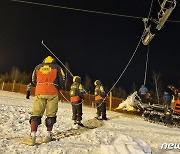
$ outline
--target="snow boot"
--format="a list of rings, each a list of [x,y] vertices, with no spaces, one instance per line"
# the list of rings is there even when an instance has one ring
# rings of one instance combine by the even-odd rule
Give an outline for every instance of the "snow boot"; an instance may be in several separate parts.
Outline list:
[[[47,143],[52,141],[52,136],[47,136],[42,139],[42,143]]]
[[[102,120],[108,120],[108,118],[107,117],[103,117]]]
[[[84,127],[84,125],[80,122],[82,121],[78,121],[76,122],[79,126]]]
[[[102,120],[101,116],[96,116],[95,118],[98,120]]]
[[[78,124],[74,124],[73,127],[73,129],[78,129],[79,127],[79,125]]]
[[[26,137],[22,140],[22,144],[25,144],[30,146],[34,146],[36,142],[36,137],[33,137],[29,135],[29,136]]]

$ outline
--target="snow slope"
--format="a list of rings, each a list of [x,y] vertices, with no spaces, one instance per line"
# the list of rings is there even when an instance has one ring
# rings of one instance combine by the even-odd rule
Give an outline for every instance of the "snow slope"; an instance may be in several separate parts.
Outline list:
[[[180,153],[180,150],[163,150],[160,148],[163,143],[180,143],[180,129],[176,128],[170,128],[161,125],[149,123],[145,121],[140,117],[133,117],[120,113],[113,112],[107,111],[107,115],[110,120],[104,121],[104,125],[100,127],[83,132],[81,135],[77,135],[66,137],[60,138],[59,140],[50,142],[50,143],[32,146],[29,146],[21,144],[21,139],[30,133],[30,129],[29,120],[33,102],[34,98],[32,96],[30,100],[25,99],[25,95],[17,93],[2,91],[0,91],[0,149],[1,153],[6,154],[30,154],[34,153],[43,154],[75,154],[79,153],[88,154],[138,154],[149,153],[164,154],[173,154]],[[54,126],[53,132],[55,133],[67,130],[72,127],[73,122],[71,119],[72,114],[71,110],[71,106],[69,103],[65,103],[59,102],[59,108],[57,116],[57,122]],[[96,109],[83,106],[83,121],[94,118],[96,111]],[[44,124],[44,116],[42,119],[43,123],[39,126],[37,136],[39,138],[44,136],[46,132],[46,128]]]

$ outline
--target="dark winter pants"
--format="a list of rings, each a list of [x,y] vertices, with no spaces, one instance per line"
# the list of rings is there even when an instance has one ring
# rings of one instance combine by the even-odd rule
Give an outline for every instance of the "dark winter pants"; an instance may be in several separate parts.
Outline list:
[[[79,121],[83,120],[82,119],[82,103],[80,102],[75,102],[71,103],[72,105],[72,109],[73,115],[72,116],[72,120]]]
[[[142,103],[147,103],[146,95],[140,95],[140,96]]]
[[[97,108],[97,116],[100,117],[102,116],[102,119],[106,119],[106,103],[101,100],[97,100],[99,101],[95,101]]]
[[[26,99],[31,99],[29,98],[30,96],[30,91],[27,91],[26,95]]]
[[[167,105],[166,103],[165,108],[165,117],[164,122],[167,124],[173,124],[173,116],[172,118],[173,111],[168,103]]]

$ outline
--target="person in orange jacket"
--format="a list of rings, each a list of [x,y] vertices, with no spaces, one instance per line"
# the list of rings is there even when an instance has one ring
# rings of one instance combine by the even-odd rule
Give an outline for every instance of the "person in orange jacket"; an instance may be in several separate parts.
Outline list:
[[[95,101],[97,108],[97,116],[96,118],[100,120],[100,119],[105,120],[107,120],[106,113],[106,102],[104,100],[105,96],[105,92],[103,86],[104,85],[102,85],[100,80],[96,80],[94,83],[95,87],[94,96],[95,94]]]
[[[41,141],[44,143],[50,142],[52,139],[52,129],[55,122],[56,124],[56,114],[58,110],[58,103],[59,99],[58,97],[59,91],[64,81],[63,82],[64,73],[61,67],[57,64],[56,65],[55,59],[50,56],[49,56],[44,59],[43,63],[40,64],[36,66],[33,72],[32,77],[32,83],[35,87],[36,85],[35,94],[35,99],[32,110],[32,114],[30,120],[31,131],[30,136],[27,137],[22,140],[22,143],[25,144],[32,146],[35,145],[36,138],[36,134],[38,127],[41,123],[41,119],[43,115],[45,110],[46,110],[46,117],[45,122],[47,129],[47,136]]]
[[[83,126],[82,122],[81,124],[82,116],[82,104],[84,97],[83,95],[84,91],[83,87],[81,83],[81,78],[78,76],[74,76],[73,78],[73,82],[71,86],[70,95],[70,100],[72,107],[72,120],[74,120],[74,125],[76,125]]]

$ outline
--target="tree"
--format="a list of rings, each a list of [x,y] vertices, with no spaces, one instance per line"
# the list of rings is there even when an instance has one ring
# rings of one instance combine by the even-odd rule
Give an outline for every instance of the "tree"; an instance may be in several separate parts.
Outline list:
[[[135,83],[133,83],[132,88],[133,93],[134,91],[138,91],[138,89]]]
[[[5,82],[9,82],[10,81],[10,77],[8,73],[7,73],[0,75],[0,83]]]
[[[64,88],[65,90],[70,90],[70,87],[72,83],[72,77],[71,74],[67,71],[70,70],[69,63],[68,62],[65,63],[66,68],[67,68],[65,71],[65,83],[64,83]],[[67,69],[69,69],[67,70]]]
[[[121,98],[126,98],[127,97],[127,93],[126,92],[123,88],[119,86],[118,88],[116,87],[113,88],[112,92],[113,96]]]
[[[1,74],[0,77],[0,83],[5,82],[13,82],[27,84],[31,81],[31,73],[27,73],[25,72],[21,73],[18,68],[13,66],[11,72],[9,73]]]
[[[31,73],[21,72],[23,73],[20,73],[18,82],[25,84],[27,84],[31,82]]]
[[[20,73],[19,69],[17,67],[13,66],[10,74],[12,82],[15,82],[13,81],[17,82],[18,78],[19,80]]]
[[[83,83],[84,88],[88,93],[92,93],[93,89],[93,88],[90,77],[87,75],[85,77],[85,81]]]
[[[155,85],[156,97],[158,104],[160,104],[160,97],[162,94],[162,90],[163,92],[162,88],[163,90],[162,86],[161,73],[156,73],[154,70],[153,73],[153,78],[152,76]]]

